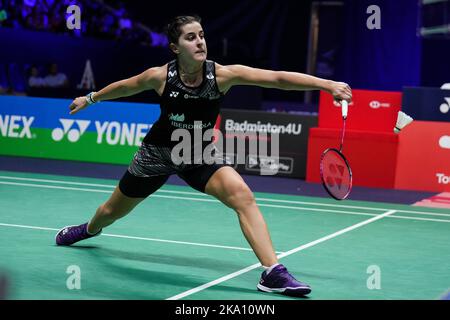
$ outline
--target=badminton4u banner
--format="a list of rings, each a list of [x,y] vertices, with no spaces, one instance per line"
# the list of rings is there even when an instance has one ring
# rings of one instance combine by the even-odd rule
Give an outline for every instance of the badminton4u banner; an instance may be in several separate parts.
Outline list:
[[[145,135],[160,115],[159,104],[124,103],[120,102],[103,102],[89,107],[73,116],[69,114],[69,106],[72,101],[67,99],[55,99],[23,97],[1,96],[0,101],[0,154],[4,155],[21,156],[117,164],[128,164],[133,156]]]

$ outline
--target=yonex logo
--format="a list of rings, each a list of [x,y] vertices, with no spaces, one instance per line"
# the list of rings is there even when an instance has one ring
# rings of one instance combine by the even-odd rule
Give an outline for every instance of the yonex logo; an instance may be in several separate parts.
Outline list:
[[[449,112],[450,108],[450,97],[443,98],[445,99],[446,103],[440,104],[440,109],[441,113],[443,113],[444,114]]]
[[[168,74],[169,77],[173,77],[178,73],[175,71],[169,71]]]
[[[16,115],[3,115],[5,116],[0,115],[0,135],[4,137],[17,138],[23,138],[25,137],[29,139],[33,138],[31,131],[31,126],[35,118],[33,117],[28,117]]]
[[[52,139],[55,141],[61,141],[67,133],[68,139],[71,142],[77,142],[84,133],[88,127],[91,121],[87,120],[81,120],[63,119],[59,119],[63,127],[64,128],[55,128],[52,132]],[[71,129],[74,123],[75,121],[79,129]]]
[[[97,144],[102,144],[104,140],[109,145],[119,145],[140,146],[142,139],[145,135],[148,129],[149,129],[153,126],[151,125],[140,123],[122,123],[115,121],[104,121],[106,122],[95,121],[95,126],[97,134]]]
[[[214,76],[211,72],[205,77],[210,80],[214,79]]]
[[[345,169],[346,168],[342,165],[336,164],[331,163],[333,164],[329,164],[328,168],[330,173],[331,173],[328,177],[327,175],[326,181],[327,185],[331,187],[337,186],[339,190],[340,189],[341,189],[343,181],[343,177]]]
[[[176,98],[179,94],[179,92],[172,91],[169,96],[171,97],[175,97]]]

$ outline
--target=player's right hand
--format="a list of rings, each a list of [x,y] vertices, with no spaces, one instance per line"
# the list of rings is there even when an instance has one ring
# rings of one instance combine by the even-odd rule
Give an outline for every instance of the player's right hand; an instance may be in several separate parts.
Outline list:
[[[336,101],[340,101],[344,100],[350,103],[352,100],[352,91],[350,87],[347,83],[341,82],[334,82],[333,80],[330,92],[333,96]]]
[[[83,109],[88,106],[88,101],[87,103],[86,97],[82,96],[83,97],[79,97],[75,98],[69,107],[70,111],[71,116],[72,115]]]

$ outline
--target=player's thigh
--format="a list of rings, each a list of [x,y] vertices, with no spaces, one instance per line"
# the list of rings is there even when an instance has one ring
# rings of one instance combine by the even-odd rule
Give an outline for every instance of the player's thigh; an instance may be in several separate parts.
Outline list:
[[[205,187],[205,193],[212,195],[228,206],[234,208],[254,202],[254,196],[250,189],[241,176],[232,167],[226,166],[217,170],[211,177]]]
[[[211,179],[211,177],[215,175],[217,171],[219,171],[223,168],[228,166],[224,164],[204,164],[202,165],[189,167],[177,172],[177,175],[185,181],[188,185],[197,190],[203,193],[207,193],[205,188]]]

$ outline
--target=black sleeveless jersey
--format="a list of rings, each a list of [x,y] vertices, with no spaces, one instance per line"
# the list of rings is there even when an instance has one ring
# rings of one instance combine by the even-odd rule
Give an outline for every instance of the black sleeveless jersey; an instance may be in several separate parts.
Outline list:
[[[174,130],[179,129],[185,129],[189,131],[191,140],[194,140],[194,130],[201,130],[201,137],[206,130],[214,128],[215,123],[218,116],[223,95],[220,91],[216,82],[215,65],[214,61],[206,60],[203,66],[203,82],[197,87],[192,87],[188,86],[183,83],[179,74],[177,59],[168,63],[166,84],[160,102],[161,113],[159,118],[154,124],[143,140],[144,143],[170,147],[176,145],[180,141],[171,141],[171,137]]]

